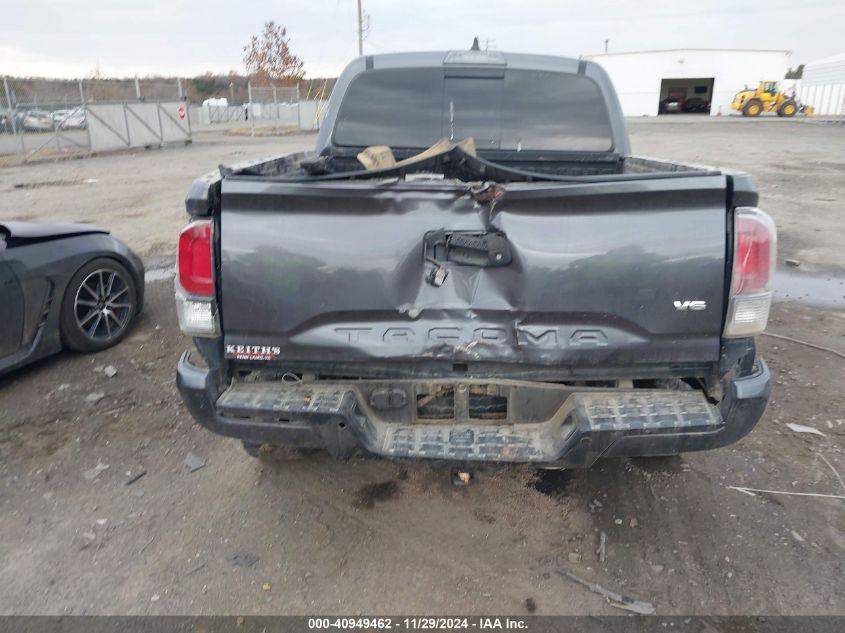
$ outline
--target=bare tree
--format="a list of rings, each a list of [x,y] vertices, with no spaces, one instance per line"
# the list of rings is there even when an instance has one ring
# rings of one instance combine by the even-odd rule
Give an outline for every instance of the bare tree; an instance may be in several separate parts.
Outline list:
[[[305,72],[302,60],[291,52],[286,29],[272,21],[265,23],[262,33],[257,36],[252,36],[249,44],[243,48],[245,53],[244,62],[249,78],[258,83],[285,85],[296,85],[304,76]]]

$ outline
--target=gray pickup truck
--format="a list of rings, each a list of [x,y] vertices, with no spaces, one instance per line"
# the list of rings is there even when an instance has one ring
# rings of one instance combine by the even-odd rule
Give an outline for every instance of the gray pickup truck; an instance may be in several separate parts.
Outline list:
[[[178,364],[177,383],[186,405],[200,424],[221,435],[239,438],[254,456],[279,445],[324,448],[341,459],[361,450],[384,457],[513,462],[586,468],[599,457],[665,455],[724,446],[746,435],[762,416],[770,391],[770,371],[756,354],[753,336],[766,328],[777,239],[772,220],[757,208],[758,195],[747,173],[632,156],[618,99],[602,67],[584,60],[495,52],[457,51],[366,56],[350,62],[335,86],[313,151],[225,167],[194,182],[185,201],[190,220],[179,239],[176,303],[181,324],[205,361],[197,365],[186,351]]]

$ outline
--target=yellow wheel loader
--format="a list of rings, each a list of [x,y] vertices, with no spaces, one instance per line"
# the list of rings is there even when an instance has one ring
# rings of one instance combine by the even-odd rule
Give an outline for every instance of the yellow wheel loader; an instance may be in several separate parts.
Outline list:
[[[737,93],[731,104],[731,108],[742,113],[745,117],[756,117],[765,112],[776,112],[779,117],[794,117],[801,109],[795,97],[780,91],[776,81],[761,81],[757,89],[746,89]]]

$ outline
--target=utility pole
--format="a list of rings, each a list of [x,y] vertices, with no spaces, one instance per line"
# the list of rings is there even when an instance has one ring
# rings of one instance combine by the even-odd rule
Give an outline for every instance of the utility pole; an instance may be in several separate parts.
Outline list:
[[[358,34],[358,52],[359,56],[363,55],[363,19],[362,4],[361,0],[357,0],[357,12]]]

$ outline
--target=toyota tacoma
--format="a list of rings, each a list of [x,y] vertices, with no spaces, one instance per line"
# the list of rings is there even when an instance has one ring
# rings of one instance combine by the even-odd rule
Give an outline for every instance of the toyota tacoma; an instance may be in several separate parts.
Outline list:
[[[185,201],[190,219],[179,238],[176,302],[181,329],[192,336],[202,363],[186,352],[178,363],[177,384],[188,409],[200,424],[219,434],[240,439],[252,455],[279,446],[322,448],[341,459],[361,451],[385,457],[507,462],[586,468],[600,457],[669,455],[724,446],[746,435],[762,416],[770,391],[770,372],[755,350],[754,336],[766,328],[777,237],[771,218],[759,209],[754,183],[746,173],[632,155],[619,102],[606,73],[595,63],[576,59],[472,50],[363,56],[352,61],[339,78],[326,108],[314,150],[226,166],[193,182]]]

